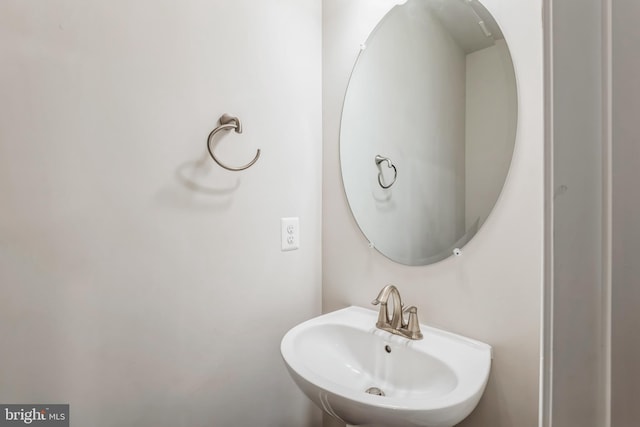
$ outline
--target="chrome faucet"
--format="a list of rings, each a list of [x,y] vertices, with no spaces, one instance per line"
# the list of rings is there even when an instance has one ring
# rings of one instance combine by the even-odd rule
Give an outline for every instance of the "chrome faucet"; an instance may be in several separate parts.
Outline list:
[[[380,292],[376,299],[372,301],[373,306],[380,304],[380,309],[376,325],[379,329],[414,340],[418,340],[423,338],[419,325],[417,314],[417,309],[414,305],[404,309],[398,289],[395,286],[390,284],[384,287]],[[393,310],[391,317],[389,317],[388,301],[390,297],[392,298]],[[404,312],[408,312],[408,318],[405,322],[404,316]]]

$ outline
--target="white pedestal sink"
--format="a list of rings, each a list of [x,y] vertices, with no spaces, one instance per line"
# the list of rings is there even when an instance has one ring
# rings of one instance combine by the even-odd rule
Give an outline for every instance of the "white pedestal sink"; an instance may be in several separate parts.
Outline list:
[[[491,361],[491,347],[486,344],[420,324],[424,338],[417,341],[394,335],[376,328],[377,312],[359,307],[350,307],[311,319],[291,329],[284,337],[281,344],[281,352],[289,372],[298,386],[313,402],[327,413],[347,424],[392,427],[451,427],[463,420],[474,409],[483,393],[489,376]]]

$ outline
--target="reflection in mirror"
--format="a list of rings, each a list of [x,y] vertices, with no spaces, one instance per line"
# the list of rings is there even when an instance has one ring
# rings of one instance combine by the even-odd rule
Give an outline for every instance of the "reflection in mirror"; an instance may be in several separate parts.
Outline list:
[[[382,20],[364,45],[354,68],[344,101],[340,137],[340,155],[344,187],[353,214],[365,236],[377,250],[394,261],[409,265],[425,265],[442,260],[471,239],[486,220],[498,198],[507,175],[514,147],[517,117],[517,97],[514,71],[507,45],[498,25],[485,8],[475,0],[409,0],[402,5],[395,6]],[[380,163],[376,156],[385,158]]]

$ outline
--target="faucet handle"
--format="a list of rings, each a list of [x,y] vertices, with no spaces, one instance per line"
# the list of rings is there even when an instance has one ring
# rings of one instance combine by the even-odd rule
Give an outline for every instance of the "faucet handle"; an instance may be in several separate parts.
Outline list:
[[[376,324],[377,327],[382,328],[386,327],[389,325],[390,321],[388,317],[387,310],[387,304],[386,302],[382,302],[377,299],[376,299],[372,301],[372,305],[376,305],[380,304],[380,306],[377,323]]]
[[[406,324],[402,326],[406,328],[406,329],[409,334],[409,338],[414,339],[422,339],[423,335],[420,330],[419,322],[417,312],[417,307],[411,306],[403,309],[403,313],[405,312],[409,312],[408,320]]]
[[[383,328],[387,326],[389,322],[387,311],[387,306],[386,301],[381,303],[380,299],[383,293],[382,290],[379,295],[370,303],[375,306],[380,304],[379,314],[378,315],[378,319],[376,325],[379,328]]]
[[[382,328],[388,327],[391,321],[389,318],[387,310],[387,302],[388,298],[389,286],[387,286],[381,290],[378,295],[371,303],[373,306],[380,305],[378,320],[376,324],[377,327]]]
[[[386,303],[391,293],[394,292],[398,293],[397,288],[393,285],[390,284],[385,286],[385,287],[381,289],[378,295],[372,302],[373,305],[376,305],[380,303]]]
[[[373,305],[380,305],[380,309],[378,319],[376,326],[382,329],[388,329],[397,330],[403,325],[402,314],[402,306],[403,306],[398,289],[394,285],[390,284],[384,287],[379,293],[377,297],[372,302]],[[392,298],[393,310],[393,314],[389,317],[388,302],[390,297]]]

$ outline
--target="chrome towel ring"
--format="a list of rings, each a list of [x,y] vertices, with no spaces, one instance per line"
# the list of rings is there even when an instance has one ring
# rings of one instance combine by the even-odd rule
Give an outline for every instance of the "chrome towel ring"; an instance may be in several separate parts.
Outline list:
[[[218,132],[223,130],[227,131],[234,129],[237,134],[242,133],[242,126],[238,117],[234,117],[224,113],[219,120],[220,125],[215,128],[209,135],[207,141],[207,147],[210,155],[215,162],[221,167],[230,171],[241,171],[247,169],[257,162],[262,151],[258,149],[254,159],[245,165],[238,167],[231,167],[224,164],[216,158],[211,145],[214,137]]]
[[[383,189],[387,189],[394,185],[396,181],[397,177],[397,169],[395,165],[391,161],[389,158],[380,155],[376,155],[375,159],[375,163],[379,170],[378,179],[378,183]],[[386,185],[382,183],[382,172],[380,164],[384,162],[387,162],[387,167],[392,168],[394,172],[394,177],[390,184]]]

